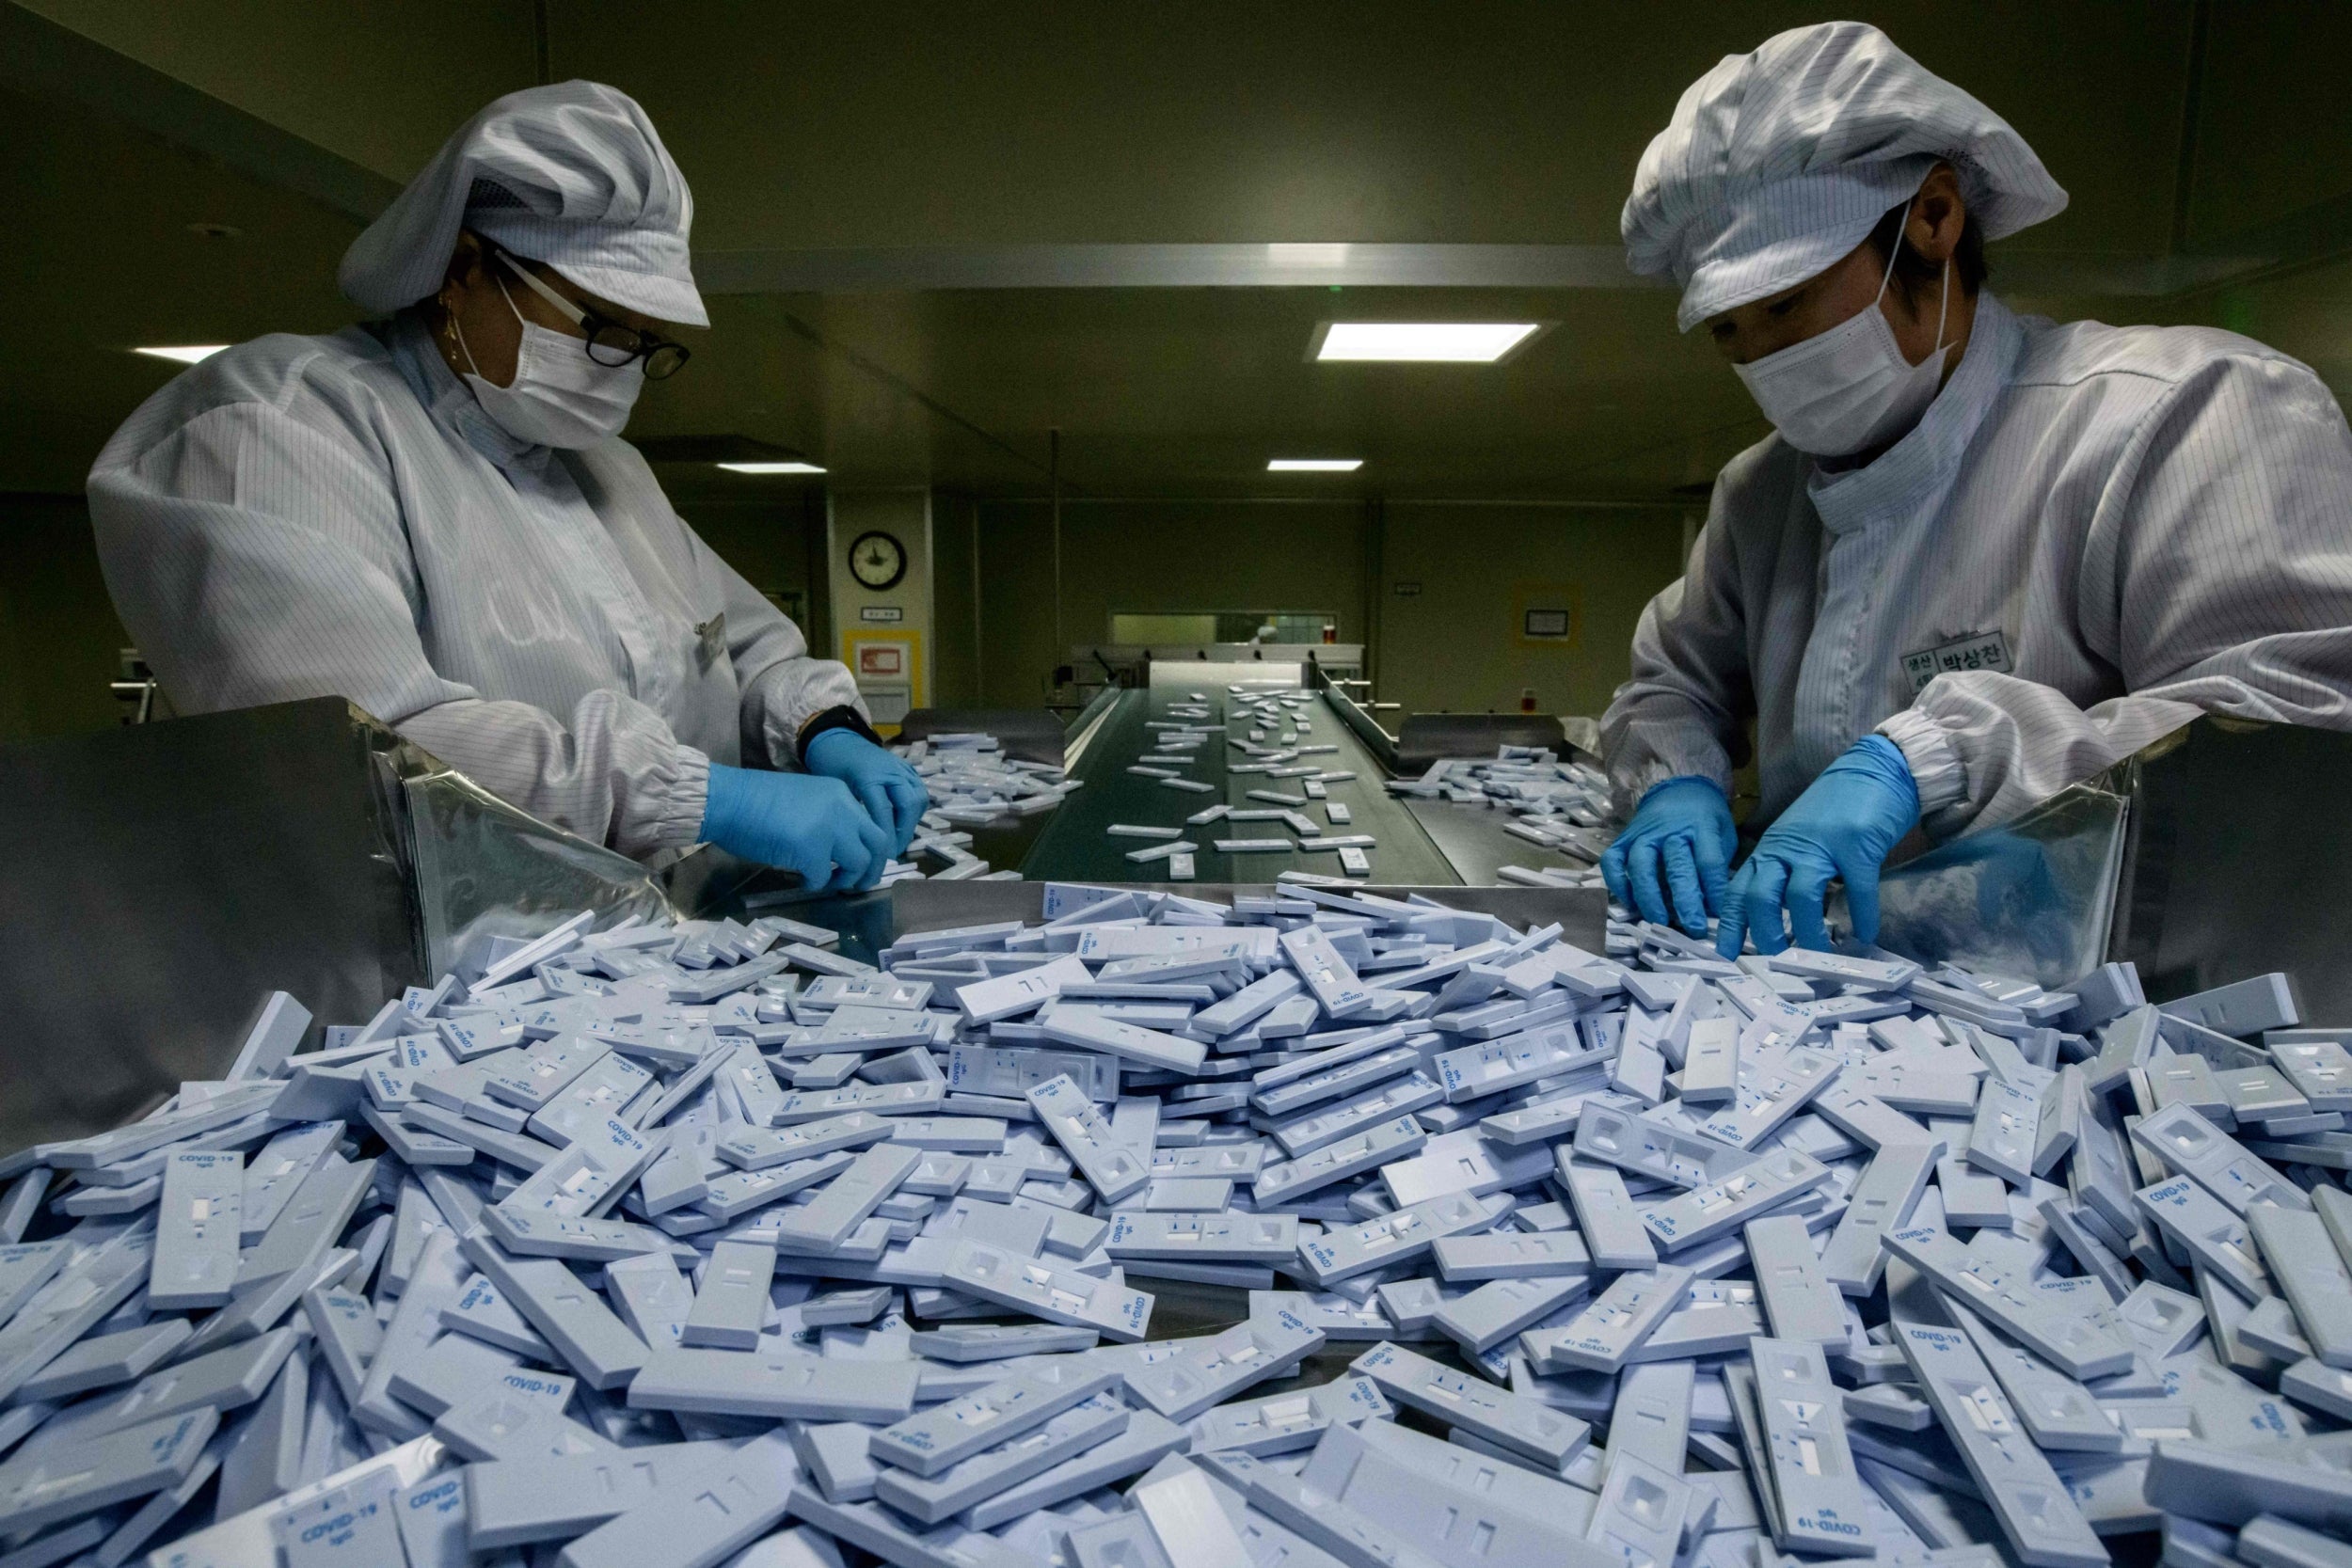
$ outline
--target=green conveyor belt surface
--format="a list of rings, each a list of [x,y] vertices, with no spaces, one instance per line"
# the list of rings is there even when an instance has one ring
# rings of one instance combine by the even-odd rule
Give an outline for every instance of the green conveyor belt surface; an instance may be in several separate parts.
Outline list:
[[[1073,772],[1086,782],[1057,812],[1020,866],[1029,880],[1167,881],[1165,862],[1131,863],[1125,855],[1152,841],[1106,835],[1113,823],[1175,828],[1199,847],[1195,878],[1201,882],[1269,882],[1285,869],[1341,875],[1339,857],[1334,851],[1225,854],[1214,849],[1217,838],[1298,837],[1281,821],[1186,825],[1186,816],[1219,801],[1239,809],[1264,809],[1268,803],[1246,799],[1250,788],[1301,795],[1303,779],[1230,773],[1230,764],[1254,760],[1226,744],[1226,732],[1214,729],[1183,776],[1212,785],[1208,793],[1165,787],[1158,780],[1126,771],[1154,750],[1159,731],[1149,727],[1152,721],[1169,721],[1168,709],[1190,707],[1186,688],[1165,686],[1125,692],[1088,745]],[[1363,745],[1320,700],[1296,710],[1306,723],[1299,741],[1339,748],[1295,760],[1356,776],[1327,784],[1328,798],[1351,807],[1353,822],[1330,825],[1320,800],[1299,808],[1330,836],[1371,834],[1372,880],[1386,885],[1459,885],[1461,879],[1403,802],[1386,792],[1382,768]],[[1223,725],[1230,693],[1220,685],[1204,688],[1211,717],[1196,723]]]

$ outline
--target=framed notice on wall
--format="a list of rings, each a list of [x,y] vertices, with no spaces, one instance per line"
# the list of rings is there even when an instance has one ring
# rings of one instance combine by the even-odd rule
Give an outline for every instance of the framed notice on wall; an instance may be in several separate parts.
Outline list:
[[[892,733],[910,709],[924,705],[920,633],[912,629],[895,627],[887,632],[857,629],[843,632],[844,657],[873,722],[885,735]]]
[[[1581,646],[1581,591],[1573,584],[1521,584],[1516,589],[1513,601],[1514,632],[1520,644],[1574,648]]]

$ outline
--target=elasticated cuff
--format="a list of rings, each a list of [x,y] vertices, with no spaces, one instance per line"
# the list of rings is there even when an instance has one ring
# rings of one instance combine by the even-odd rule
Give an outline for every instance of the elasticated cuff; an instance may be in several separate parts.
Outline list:
[[[707,805],[710,759],[698,749],[681,744],[675,751],[675,772],[665,800],[652,823],[659,848],[683,848],[699,842]]]
[[[795,738],[795,752],[804,768],[807,745],[818,736],[834,729],[849,729],[878,747],[885,744],[863,713],[853,706],[839,705],[818,712],[801,726]]]
[[[1878,732],[1901,751],[1917,789],[1922,819],[1963,800],[1966,794],[1967,781],[1964,766],[1941,727],[1931,718],[1914,707],[1893,715],[1878,727]]]

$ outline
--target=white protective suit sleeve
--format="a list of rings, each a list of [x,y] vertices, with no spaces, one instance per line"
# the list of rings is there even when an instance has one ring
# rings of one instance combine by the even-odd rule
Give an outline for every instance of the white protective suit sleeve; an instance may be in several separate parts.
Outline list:
[[[660,714],[618,690],[594,690],[562,717],[520,702],[490,700],[435,671],[417,634],[420,593],[392,485],[346,431],[321,431],[271,404],[246,401],[217,405],[170,434],[129,465],[93,473],[89,498],[107,550],[138,565],[107,573],[117,605],[167,690],[193,712],[336,694],[349,698],[514,805],[633,856],[695,841],[707,795],[707,757],[676,738]],[[778,636],[747,610],[754,641],[773,648]]]
[[[802,630],[696,536],[693,544],[704,569],[717,576],[723,584],[730,652],[741,688],[741,746],[744,764],[782,769],[799,766],[798,738],[801,728],[818,715],[837,707],[851,707],[865,717],[865,705],[847,668],[839,662],[812,657]]]
[[[1878,726],[1903,750],[1920,787],[1925,826],[1939,838],[2013,816],[2058,791],[2122,760],[2203,712],[2330,729],[2352,729],[2352,430],[2322,382],[2294,362],[2248,355],[2217,357],[2181,381],[2142,423],[2102,484],[2083,548],[2076,603],[2082,639],[2118,673],[2128,693],[2083,708],[2048,686],[1983,671],[1938,676],[1909,708]]]
[[[1627,816],[1646,790],[1668,778],[1689,775],[1709,779],[1730,796],[1733,768],[1747,759],[1747,724],[1757,705],[1749,672],[1747,632],[1732,530],[1712,512],[1685,564],[1685,575],[1652,599],[1640,616],[1631,649],[1631,675],[1604,714],[1602,736],[1621,816]]]
[[[852,675],[841,662],[813,656],[802,629],[721,557],[672,509],[635,450],[617,442],[569,455],[591,487],[607,491],[635,507],[660,506],[692,556],[692,576],[719,582],[728,651],[740,694],[739,709],[741,765],[784,769],[799,767],[798,733],[812,718],[837,707],[850,707],[871,721]]]

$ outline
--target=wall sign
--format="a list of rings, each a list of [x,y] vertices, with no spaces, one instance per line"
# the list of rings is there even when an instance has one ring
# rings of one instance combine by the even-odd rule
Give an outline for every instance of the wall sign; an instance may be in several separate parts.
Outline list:
[[[1418,580],[1397,580],[1392,587],[1394,595],[1400,597],[1419,597],[1422,591],[1422,584]]]
[[[860,695],[876,725],[897,725],[918,701],[917,686],[922,665],[921,632],[913,627],[886,632],[846,629],[843,634],[845,658],[858,685]]]
[[[1581,591],[1576,584],[1525,582],[1515,585],[1511,607],[1517,623],[1517,641],[1521,646],[1573,650],[1581,646]]]
[[[862,622],[875,624],[898,624],[904,621],[904,611],[901,607],[874,605],[860,607],[860,618]]]

